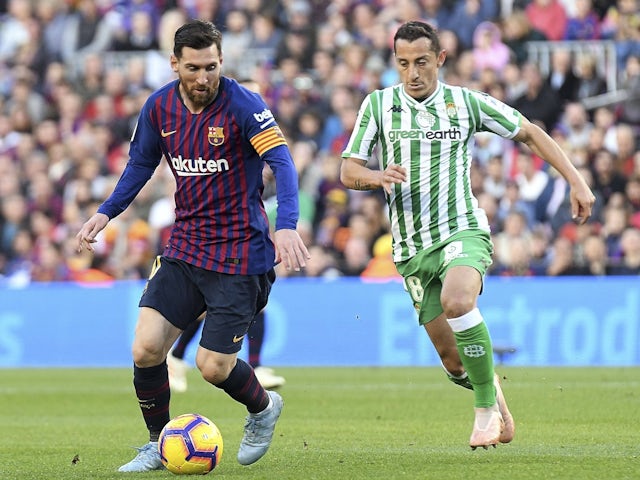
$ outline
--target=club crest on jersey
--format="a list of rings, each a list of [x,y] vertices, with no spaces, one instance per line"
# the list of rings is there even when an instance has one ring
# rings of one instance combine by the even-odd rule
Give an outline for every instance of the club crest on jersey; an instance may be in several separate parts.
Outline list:
[[[446,104],[446,112],[449,118],[453,118],[457,116],[457,108],[455,104],[456,103],[450,102]]]
[[[435,116],[428,112],[423,112],[421,111],[416,114],[415,118],[416,122],[421,128],[426,129],[430,129],[434,126],[435,122]]]
[[[219,146],[223,144],[225,140],[224,132],[223,127],[218,127],[208,126],[208,140],[211,145],[215,146]]]

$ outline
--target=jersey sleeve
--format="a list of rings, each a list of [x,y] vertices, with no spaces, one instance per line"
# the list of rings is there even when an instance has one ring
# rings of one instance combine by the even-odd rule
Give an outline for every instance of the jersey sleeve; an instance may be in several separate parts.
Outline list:
[[[276,184],[276,195],[277,203],[275,229],[296,229],[299,213],[298,182],[297,172],[289,150],[286,145],[280,145],[268,150],[263,157],[274,173]]]
[[[476,91],[471,91],[470,96],[472,100],[477,106],[477,123],[479,131],[487,131],[492,132],[500,136],[511,139],[516,136],[520,129],[522,118],[522,114],[517,110],[511,107],[491,96],[485,93]]]
[[[355,124],[354,130],[353,130],[347,145],[341,155],[342,159],[351,157],[367,161],[371,158],[375,146],[378,140],[379,132],[378,124],[375,113],[377,103],[374,98],[373,94],[369,94],[363,102],[359,110]]]
[[[241,90],[238,95],[248,95],[248,102],[239,102],[247,108],[244,119],[248,138],[253,148],[263,160],[267,163],[274,173],[276,184],[277,211],[276,216],[275,229],[296,229],[299,213],[298,184],[298,175],[285,138],[276,121],[275,117],[258,94]]]
[[[160,136],[151,121],[149,102],[141,110],[131,141],[129,152],[129,160],[111,195],[98,207],[98,212],[105,214],[111,219],[123,212],[131,203],[152,175],[159,164],[162,157],[162,151],[160,145]]]

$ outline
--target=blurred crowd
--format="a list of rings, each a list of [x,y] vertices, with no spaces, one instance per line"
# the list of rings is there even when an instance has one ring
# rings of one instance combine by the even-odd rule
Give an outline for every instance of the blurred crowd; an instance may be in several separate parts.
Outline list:
[[[474,192],[490,218],[496,250],[490,275],[513,276],[552,275],[639,275],[640,269],[640,13],[637,0],[273,0],[0,0],[0,283],[17,286],[31,282],[72,281],[88,282],[147,278],[153,257],[161,252],[173,220],[173,179],[164,162],[129,209],[112,221],[98,239],[95,253],[76,253],[75,234],[111,191],[128,159],[128,145],[141,105],[152,91],[174,78],[169,63],[175,29],[190,18],[211,19],[223,33],[224,75],[256,81],[287,138],[299,172],[301,218],[298,226],[313,256],[303,275],[315,277],[357,276],[386,277],[398,275],[390,258],[391,244],[385,203],[381,193],[347,191],[339,182],[340,155],[352,130],[364,94],[397,83],[391,43],[398,24],[416,18],[437,26],[448,55],[442,74],[443,81],[482,90],[519,109],[553,136],[592,185],[597,198],[593,217],[582,227],[572,222],[567,187],[562,177],[531,152],[494,134],[477,135],[472,176]],[[571,43],[612,41],[615,46],[615,93],[596,51],[571,49]],[[529,42],[548,42],[553,47],[547,70],[529,57]],[[264,199],[268,215],[275,216],[275,182],[266,168]],[[591,103],[585,101],[622,93],[624,101]]]

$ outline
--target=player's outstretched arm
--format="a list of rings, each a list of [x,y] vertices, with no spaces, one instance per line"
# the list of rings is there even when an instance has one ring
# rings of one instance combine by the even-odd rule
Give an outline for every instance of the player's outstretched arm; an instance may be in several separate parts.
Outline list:
[[[379,188],[383,188],[387,194],[391,194],[391,186],[406,181],[406,171],[404,167],[396,164],[390,164],[384,171],[370,169],[364,165],[364,161],[353,158],[343,159],[341,166],[340,179],[343,184],[348,188],[356,190],[373,190]]]
[[[95,243],[97,234],[104,229],[110,220],[107,215],[100,213],[96,213],[86,222],[84,224],[76,236],[77,244],[77,251],[80,252],[85,248],[90,251],[93,251],[92,243]]]
[[[570,197],[572,218],[580,224],[585,223],[591,215],[595,197],[583,176],[578,171],[565,153],[555,141],[540,127],[523,118],[521,129],[514,139],[526,144],[533,152],[551,165],[566,179],[570,186]]]
[[[275,231],[274,238],[274,242],[276,250],[276,263],[282,262],[287,270],[292,270],[299,271],[306,266],[306,261],[311,257],[308,251],[297,231],[290,229],[281,229]]]

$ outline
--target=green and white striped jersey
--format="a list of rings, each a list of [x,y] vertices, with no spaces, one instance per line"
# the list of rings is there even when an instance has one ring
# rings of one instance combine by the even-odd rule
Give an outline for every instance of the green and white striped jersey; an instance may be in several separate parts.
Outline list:
[[[470,229],[490,230],[485,212],[480,209],[471,189],[470,172],[475,132],[488,131],[512,139],[520,129],[521,113],[485,93],[438,82],[435,92],[421,103],[406,94],[401,84],[372,92],[365,99],[360,109],[354,130],[342,156],[369,161],[375,152],[383,169],[392,162],[404,166],[408,173],[408,181],[394,186],[391,196],[387,196],[393,240],[393,257],[395,262],[409,259],[418,252],[444,241],[455,233]]]

